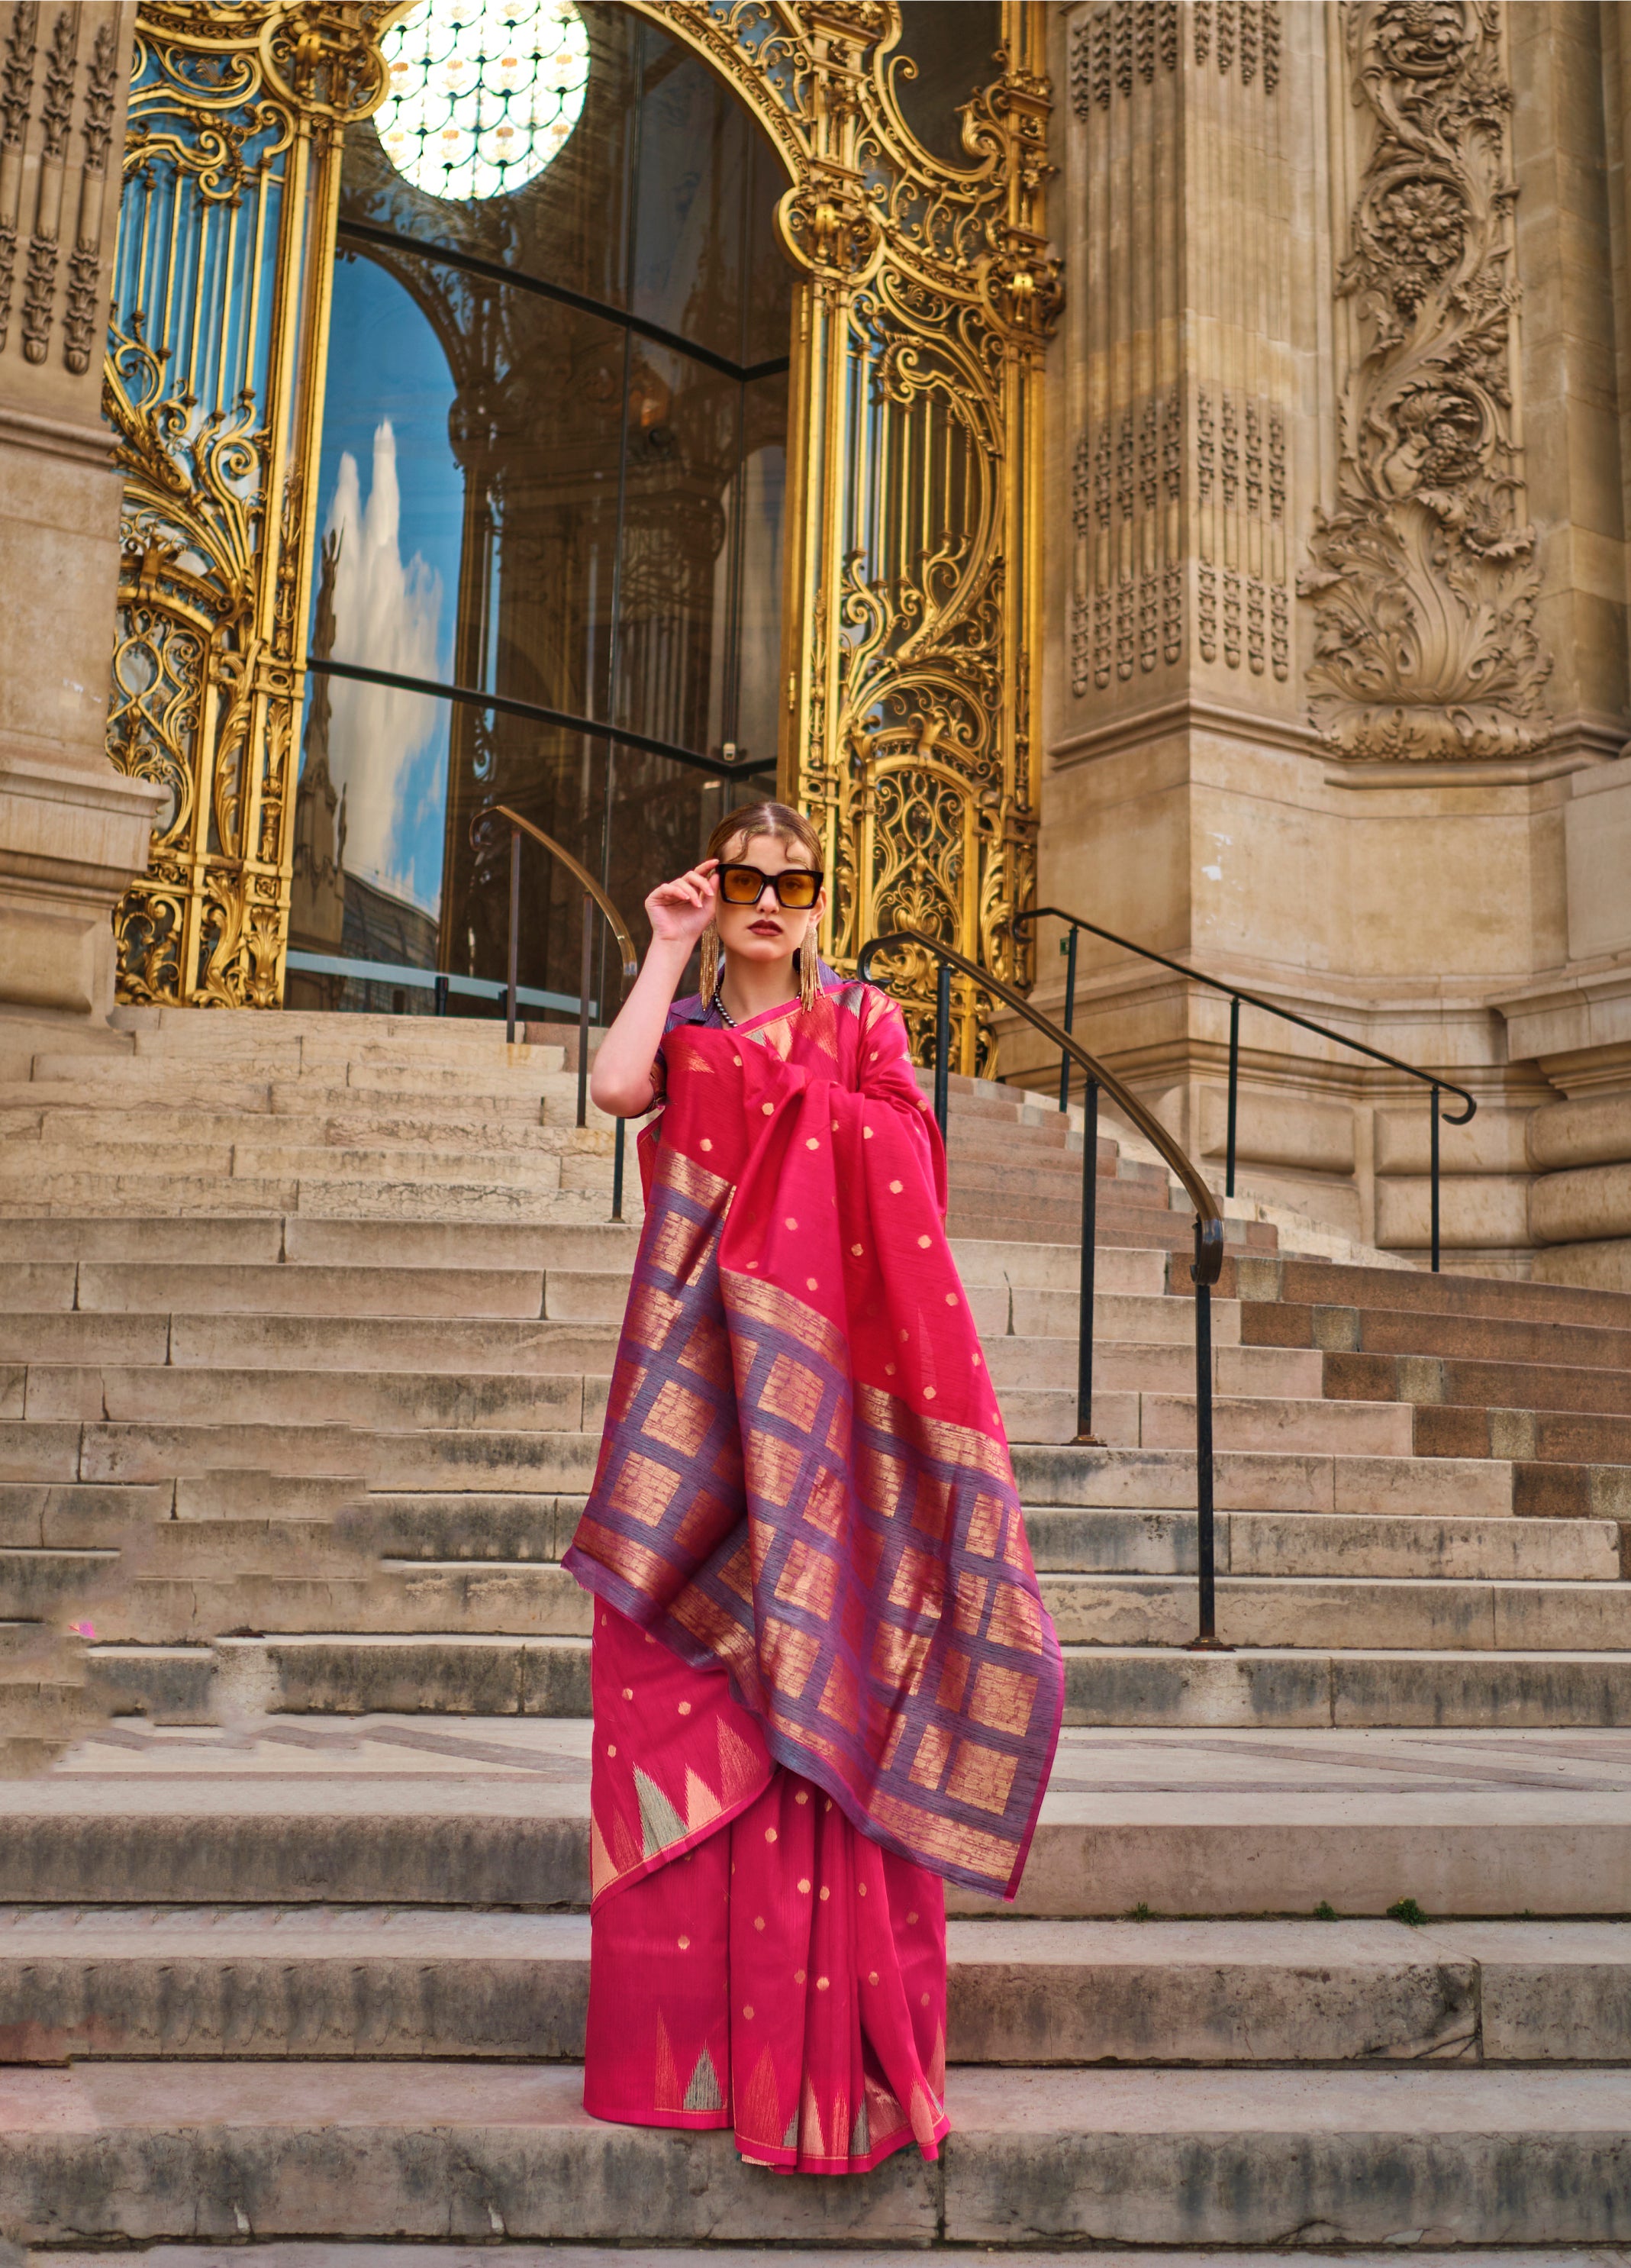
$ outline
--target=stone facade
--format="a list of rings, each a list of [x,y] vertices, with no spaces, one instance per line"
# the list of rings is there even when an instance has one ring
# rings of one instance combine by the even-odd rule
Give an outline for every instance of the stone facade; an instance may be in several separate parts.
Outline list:
[[[87,5],[0,7],[0,611],[6,660],[0,671],[0,1051],[24,1051],[31,1022],[104,1023],[114,994],[110,907],[132,874],[144,867],[157,792],[116,774],[105,753],[111,636],[119,555],[120,487],[100,409],[103,351],[135,11],[91,0]]]
[[[1477,1117],[1442,1130],[1444,1248],[1464,1265],[1631,1287],[1631,767],[1626,766],[1631,450],[1631,11],[1622,0],[1065,0],[1048,12],[1054,102],[1051,223],[1069,292],[1047,372],[1047,644],[1039,895],[1470,1088]],[[119,549],[119,490],[100,415],[101,358],[134,11],[0,4],[0,1028],[14,1058],[39,1019],[100,1029],[113,998],[109,907],[145,862],[158,790],[112,769],[103,750]],[[1427,1091],[1405,1077],[1248,1007],[1241,1021],[1240,1181],[1351,1235],[1420,1257],[1429,1235]],[[1209,1166],[1223,1165],[1228,1010],[1224,997],[1084,938],[1076,1027]],[[1058,1011],[1064,976],[1054,923],[1042,925],[1038,1000]],[[1052,1079],[1025,1033],[1000,1030],[1005,1072]]]
[[[1619,761],[1627,734],[1626,502],[1631,471],[1631,319],[1622,142],[1631,91],[1631,11],[1619,5],[1245,0],[1076,0],[1054,18],[1056,225],[1070,297],[1049,364],[1049,630],[1039,896],[1468,1087],[1480,1106],[1471,1124],[1442,1128],[1444,1246],[1451,1264],[1631,1286],[1631,770]],[[1363,1239],[1422,1257],[1429,1237],[1427,1089],[1250,1007],[1242,1011],[1238,1180]],[[1084,935],[1076,1028],[1213,1167],[1223,1162],[1228,1001]],[[1038,1003],[1059,1012],[1064,971],[1046,923]],[[1048,1075],[1025,1034],[1004,1033],[1005,1069]]]

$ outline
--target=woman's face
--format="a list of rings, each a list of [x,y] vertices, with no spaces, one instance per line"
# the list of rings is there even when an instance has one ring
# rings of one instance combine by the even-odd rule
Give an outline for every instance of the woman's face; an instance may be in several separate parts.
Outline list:
[[[716,900],[716,920],[723,949],[746,961],[772,963],[787,958],[814,935],[827,899],[823,889],[813,908],[802,910],[785,909],[768,884],[755,904],[738,905]],[[726,847],[720,864],[745,861],[769,876],[791,867],[808,870],[812,863],[800,844],[772,835],[756,835],[749,838],[735,837]]]

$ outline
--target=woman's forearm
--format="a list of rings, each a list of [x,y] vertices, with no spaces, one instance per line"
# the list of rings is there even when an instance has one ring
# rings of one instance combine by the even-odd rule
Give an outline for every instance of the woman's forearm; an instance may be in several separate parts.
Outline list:
[[[669,1010],[690,954],[691,944],[658,939],[651,943],[633,988],[594,1057],[590,1080],[591,1096],[598,1108],[615,1116],[643,1115],[653,1104],[652,1068]]]

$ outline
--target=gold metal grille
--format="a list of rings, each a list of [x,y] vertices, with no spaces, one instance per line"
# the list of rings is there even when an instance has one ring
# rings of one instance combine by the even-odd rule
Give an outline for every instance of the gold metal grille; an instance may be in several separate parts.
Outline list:
[[[1040,0],[1003,0],[1003,51],[968,109],[964,166],[948,166],[915,140],[902,111],[901,11],[888,0],[630,0],[718,70],[768,133],[790,178],[778,223],[802,282],[793,343],[780,789],[822,828],[834,887],[826,949],[841,966],[876,932],[900,925],[943,938],[1010,982],[1029,983],[1031,950],[1008,926],[1034,883],[1038,759],[1031,703],[1039,633],[1037,393],[1041,349],[1062,297],[1042,225],[1047,90]],[[282,999],[292,846],[294,715],[301,694],[341,129],[382,97],[378,38],[401,7],[239,0],[216,6],[142,0],[108,397],[127,476],[125,559],[109,747],[122,770],[164,781],[173,799],[147,873],[119,912],[123,997],[272,1006]],[[979,1002],[959,979],[957,1063],[972,1071],[984,1060]],[[903,973],[920,1032],[932,1012],[928,959]]]
[[[275,1007],[282,999],[291,853],[295,711],[302,691],[311,539],[342,127],[384,94],[376,37],[392,11],[382,6],[143,1],[138,18],[106,399],[125,477],[123,554],[107,746],[117,767],[168,789],[144,878],[128,891],[115,915],[121,997],[142,1002]]]

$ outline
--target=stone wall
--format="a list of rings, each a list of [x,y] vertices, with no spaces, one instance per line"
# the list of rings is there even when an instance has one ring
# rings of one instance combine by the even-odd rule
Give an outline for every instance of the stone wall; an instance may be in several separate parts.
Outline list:
[[[1050,364],[1049,634],[1040,896],[1470,1088],[1478,1116],[1442,1130],[1444,1241],[1451,1263],[1619,1282],[1608,1246],[1630,1236],[1631,1065],[1631,770],[1620,779],[1627,720],[1626,416],[1631,414],[1622,123],[1631,85],[1622,9],[1590,1],[1410,10],[1388,0],[1310,6],[1079,0],[1055,21],[1057,205],[1070,298]],[[1429,1236],[1427,1093],[1407,1079],[1251,1009],[1243,1010],[1238,1178],[1362,1239],[1422,1256]],[[1084,937],[1076,1028],[1217,1171],[1223,1162],[1226,1000]],[[1064,968],[1046,924],[1038,1004],[1059,1012]],[[1025,1033],[1003,1031],[1004,1070],[1049,1076]]]
[[[144,867],[156,791],[120,776],[107,759],[105,740],[119,545],[120,484],[99,405],[135,10],[87,0],[85,5],[0,5],[0,608],[7,662],[0,673],[0,1051],[24,1050],[31,1021],[103,1020],[113,1005],[114,959],[109,908],[132,873]]]

